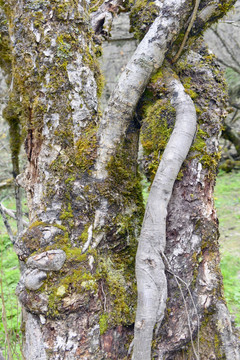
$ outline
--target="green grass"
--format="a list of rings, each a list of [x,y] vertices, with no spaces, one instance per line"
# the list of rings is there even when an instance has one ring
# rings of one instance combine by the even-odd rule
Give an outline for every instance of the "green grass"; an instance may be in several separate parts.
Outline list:
[[[221,270],[223,275],[224,283],[224,287],[225,297],[230,311],[235,317],[235,321],[238,326],[240,326],[240,257],[235,257],[232,255],[226,255],[222,257],[221,266]]]
[[[233,172],[228,174],[221,172],[220,173],[217,179],[215,190],[215,204],[220,223],[220,238],[221,252],[223,255],[227,253],[240,256],[240,190],[240,172]]]
[[[234,172],[227,174],[223,172],[220,172],[216,182],[215,193],[215,204],[219,220],[220,240],[221,264],[221,268],[223,276],[224,288],[225,295],[230,312],[234,315],[237,326],[240,326],[240,172]]]
[[[20,274],[19,270],[18,259],[12,248],[12,245],[7,234],[1,216],[0,219],[0,250],[1,254],[0,263],[0,272],[3,296],[5,305],[7,328],[7,335],[9,338],[11,345],[11,353],[13,359],[22,359],[20,348],[21,339],[20,330],[20,321],[21,311],[15,293],[16,286],[19,280]],[[0,323],[0,348],[2,351],[6,359],[7,357],[7,344],[6,339],[7,339],[3,324],[3,320]],[[9,208],[14,209],[14,202],[12,199],[4,202],[4,205]],[[0,291],[0,311],[2,315],[3,304],[2,297]],[[9,220],[14,231],[16,231],[16,222],[13,220]]]

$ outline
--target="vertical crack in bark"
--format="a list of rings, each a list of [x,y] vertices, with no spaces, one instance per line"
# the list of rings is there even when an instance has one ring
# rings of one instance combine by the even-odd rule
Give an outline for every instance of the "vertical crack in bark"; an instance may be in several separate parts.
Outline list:
[[[182,164],[187,155],[195,135],[197,118],[194,104],[189,95],[185,93],[184,88],[179,79],[170,70],[165,70],[166,81],[171,97],[172,106],[176,109],[176,120],[174,129],[164,152],[151,188],[147,204],[140,237],[136,259],[136,273],[138,288],[138,301],[134,335],[134,343],[133,360],[151,360],[151,346],[154,326],[157,324],[159,326],[163,318],[166,305],[167,291],[167,283],[165,273],[165,267],[161,255],[164,251],[166,243],[166,226],[167,206],[171,196],[174,183],[179,172]]]

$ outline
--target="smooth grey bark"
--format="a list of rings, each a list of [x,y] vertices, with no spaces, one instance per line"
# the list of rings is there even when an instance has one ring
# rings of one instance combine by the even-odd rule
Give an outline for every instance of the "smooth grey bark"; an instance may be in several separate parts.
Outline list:
[[[176,110],[176,120],[173,132],[168,142],[152,184],[147,204],[137,251],[136,262],[136,271],[138,294],[138,301],[134,335],[134,343],[133,360],[150,360],[153,331],[155,324],[159,327],[163,318],[166,306],[167,292],[167,285],[164,262],[162,256],[164,252],[166,243],[166,225],[167,207],[171,196],[174,183],[182,165],[192,144],[196,130],[197,118],[194,104],[190,97],[186,92],[179,79],[171,73],[166,75],[172,105]]]

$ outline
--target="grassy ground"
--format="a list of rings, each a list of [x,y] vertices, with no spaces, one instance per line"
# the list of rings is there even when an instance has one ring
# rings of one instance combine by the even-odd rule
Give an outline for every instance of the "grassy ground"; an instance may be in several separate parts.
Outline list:
[[[237,325],[240,326],[240,172],[233,173],[228,174],[224,173],[220,173],[217,179],[215,190],[215,203],[219,220],[220,236],[221,268],[223,276],[225,295],[230,312],[234,314]]]
[[[230,311],[235,315],[237,324],[240,326],[240,173],[234,173],[228,174],[220,173],[217,180],[215,191],[215,203],[217,210],[220,223],[220,246],[222,258],[221,267],[224,279],[225,294]],[[0,245],[1,257],[0,261],[2,289],[3,290],[9,339],[11,343],[12,359],[21,359],[20,350],[20,309],[15,294],[15,290],[19,277],[18,261],[16,256],[12,249],[12,246],[0,217]],[[3,323],[4,322],[0,322],[0,349],[2,349],[5,357],[7,358],[7,354],[6,350],[7,346]],[[13,200],[9,200],[3,203],[8,208],[14,208]],[[2,301],[0,301],[0,311],[2,314]],[[12,226],[15,221],[11,221]]]
[[[4,298],[4,307],[6,314],[6,319],[3,312],[2,322],[0,322],[0,348],[7,360],[7,340],[9,340],[11,347],[11,354],[13,359],[22,359],[20,348],[20,322],[21,312],[15,293],[15,289],[19,279],[19,274],[18,259],[12,248],[12,245],[7,234],[1,218],[0,219],[0,250],[1,254],[0,265],[1,278],[0,285],[1,289],[0,298],[1,298],[0,305],[0,311],[2,315],[3,305],[2,294]],[[11,199],[2,203],[8,208],[15,209],[14,201]],[[14,220],[10,220],[11,227],[16,230],[16,225]],[[4,322],[6,322],[8,338],[6,337],[4,327]]]

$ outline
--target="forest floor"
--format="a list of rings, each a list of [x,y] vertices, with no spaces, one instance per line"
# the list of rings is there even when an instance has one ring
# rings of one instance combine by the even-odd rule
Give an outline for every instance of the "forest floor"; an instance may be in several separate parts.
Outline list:
[[[237,325],[240,326],[240,173],[234,172],[229,174],[220,173],[217,179],[215,190],[215,203],[220,225],[220,238],[221,266],[224,282],[225,295],[227,300],[230,311],[235,318]],[[6,315],[2,314],[6,321],[0,321],[0,348],[7,359],[6,350],[7,346],[6,342],[7,338],[5,335],[4,326],[7,327],[8,339],[11,344],[12,358],[21,360],[20,341],[21,336],[20,323],[21,312],[15,294],[15,290],[19,277],[18,259],[12,249],[12,246],[5,229],[1,217],[0,219],[0,249],[1,253],[0,262],[0,299],[4,296],[4,300]],[[14,209],[14,203],[11,198],[3,202],[6,207]],[[2,313],[2,306],[3,302],[0,300],[0,312]]]

